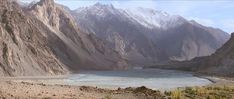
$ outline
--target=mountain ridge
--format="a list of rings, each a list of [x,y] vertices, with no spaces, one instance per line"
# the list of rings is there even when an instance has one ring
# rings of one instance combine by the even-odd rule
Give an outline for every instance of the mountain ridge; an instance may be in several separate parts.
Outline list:
[[[36,20],[35,21],[33,17],[27,15],[14,0],[10,1],[11,0],[0,0],[0,12],[1,16],[0,21],[0,28],[1,32],[0,40],[1,44],[0,51],[1,49],[0,56],[0,71],[1,71],[0,75],[3,76],[24,76],[47,75],[56,75],[65,74],[69,73],[68,69],[56,58],[49,47],[47,47],[48,42],[47,44],[48,39],[46,37],[43,32],[46,32],[47,30],[40,22]],[[45,29],[40,29],[37,27],[42,27]]]
[[[72,15],[70,13],[69,9],[68,9],[63,6],[56,4],[53,2],[44,3],[42,2],[47,2],[47,0],[42,1],[30,8],[30,13],[35,16],[51,29],[62,41],[67,47],[70,51],[67,51],[60,47],[59,42],[58,44],[54,44],[53,43],[52,48],[60,48],[55,50],[57,54],[55,55],[61,55],[63,56],[58,56],[60,59],[70,67],[76,70],[79,69],[85,68],[102,69],[111,69],[125,68],[126,64],[122,58],[115,51],[110,48],[106,47],[104,42],[102,41],[97,39],[94,35],[85,33],[81,31],[79,27],[74,20]],[[65,59],[64,55],[60,54],[63,53],[67,53],[68,57],[70,56],[72,58],[69,60]],[[43,3],[45,5],[39,5]],[[113,65],[117,65],[114,68]],[[103,50],[106,52],[101,52]],[[76,60],[78,59],[79,61]]]
[[[51,75],[55,75],[71,73],[81,70],[120,70],[132,68],[135,66],[141,66],[145,67],[154,65],[160,63],[165,63],[176,60],[178,61],[189,60],[197,57],[210,55],[224,43],[229,37],[225,32],[214,28],[204,26],[194,22],[191,22],[182,17],[170,15],[159,11],[141,8],[142,11],[138,13],[132,13],[132,11],[127,11],[123,9],[118,9],[111,5],[96,4],[91,6],[76,10],[71,10],[67,7],[59,4],[52,0],[41,0],[28,6],[19,6],[15,0],[8,1],[4,0],[0,0],[0,32],[0,71],[1,71],[0,75],[7,76],[18,76]],[[142,15],[143,12],[148,13],[147,15]]]
[[[213,54],[209,56],[205,57],[200,57],[204,60],[202,61],[200,61],[198,67],[197,71],[200,73],[202,73],[212,75],[227,76],[231,76],[231,78],[234,74],[233,69],[234,71],[234,66],[233,68],[234,62],[233,54],[234,48],[234,33],[232,33],[231,36],[231,38],[220,48]]]
[[[115,48],[116,41],[107,40],[105,36],[112,35],[112,33],[118,34],[122,39],[124,46],[130,41],[127,39],[136,38],[144,38],[150,41],[153,46],[152,50],[154,49],[158,49],[158,52],[166,56],[162,61],[173,60],[191,60],[192,58],[209,55],[215,52],[215,50],[219,48],[224,43],[228,40],[229,36],[226,32],[215,29],[216,28],[207,27],[197,23],[196,24],[192,23],[181,16],[173,15],[166,14],[161,11],[150,9],[144,9],[144,11],[140,13],[136,13],[132,14],[132,11],[121,9],[116,8],[110,5],[98,4],[92,6],[86,7],[73,11],[73,16],[75,16],[77,21],[78,25],[81,26],[83,31],[89,31],[90,33],[94,33],[98,37],[105,40],[110,42]],[[136,48],[137,52],[133,52],[143,56],[146,56],[141,53],[141,49]],[[157,58],[161,59],[157,56],[148,56],[157,62]],[[122,47],[121,53],[128,53],[127,49]],[[156,12],[154,13],[150,13],[150,15],[146,16],[143,14],[141,14],[145,12]],[[132,27],[123,26],[119,24],[126,24]],[[124,37],[130,32],[131,37]],[[142,36],[138,37],[134,36],[133,34],[137,34]],[[100,10],[103,14],[98,14]],[[146,42],[144,45],[151,44]],[[156,20],[153,23],[151,19]],[[142,48],[151,48],[146,46]],[[167,16],[166,18],[159,16]],[[140,43],[138,43],[137,46],[140,46]],[[164,49],[164,52],[160,51]],[[132,31],[135,32],[131,34]],[[203,37],[198,37],[203,35]],[[210,41],[205,39],[210,39]],[[194,39],[187,39],[192,38]]]

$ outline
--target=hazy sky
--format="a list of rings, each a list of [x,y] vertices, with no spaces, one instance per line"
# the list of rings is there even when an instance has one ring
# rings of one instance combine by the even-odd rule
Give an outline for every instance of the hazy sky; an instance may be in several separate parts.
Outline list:
[[[140,7],[151,8],[157,10],[161,10],[169,13],[170,14],[176,15],[180,15],[188,19],[188,20],[192,20],[192,19],[204,25],[222,29],[223,30],[230,33],[230,32],[234,32],[234,0],[55,0],[56,2],[67,6],[72,9],[75,9],[81,7],[89,6],[94,4],[98,2],[105,4],[112,4],[117,8],[129,8]],[[32,0],[22,0],[20,1],[30,2],[34,0]]]

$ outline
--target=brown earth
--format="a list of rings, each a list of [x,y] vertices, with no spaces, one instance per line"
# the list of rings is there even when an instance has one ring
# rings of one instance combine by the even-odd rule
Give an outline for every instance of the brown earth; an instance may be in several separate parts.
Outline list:
[[[34,78],[26,78],[22,77],[24,78],[1,78],[0,85],[0,99],[13,99],[11,98],[20,99],[75,99],[177,99],[175,98],[181,99],[181,97],[183,97],[182,99],[192,99],[188,97],[198,97],[202,99],[207,99],[207,97],[222,97],[222,94],[226,94],[224,95],[230,97],[234,96],[233,92],[234,90],[234,85],[233,78],[226,78],[208,77],[204,77],[214,82],[215,83],[202,87],[190,87],[182,88],[174,90],[162,92],[150,89],[143,86],[141,87],[135,88],[131,88],[131,87],[123,89],[119,88],[114,90],[106,89],[102,89],[95,87],[82,86],[78,86],[64,85],[63,81],[62,81],[64,77],[48,78],[50,77]],[[57,82],[54,85],[53,82]],[[61,84],[57,83],[61,82]]]
[[[158,91],[151,90],[144,87],[140,87],[136,89],[132,88],[120,89],[117,90],[101,89],[93,87],[79,86],[59,85],[52,85],[41,83],[35,83],[23,81],[11,81],[7,80],[5,81],[1,81],[0,84],[0,99],[9,99],[13,98],[20,99],[67,99],[152,99],[162,97],[164,96]]]

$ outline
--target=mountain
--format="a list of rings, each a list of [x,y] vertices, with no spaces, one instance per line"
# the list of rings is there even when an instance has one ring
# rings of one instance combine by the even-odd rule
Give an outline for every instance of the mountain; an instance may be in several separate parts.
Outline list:
[[[139,27],[138,23],[134,21],[134,22],[128,17],[124,15],[122,10],[115,9],[112,5],[103,5],[99,3],[92,5],[94,6],[79,9],[73,12],[73,16],[76,17],[77,22],[80,27],[84,31],[95,34],[99,38],[108,42],[110,47],[114,48],[117,51],[125,58],[131,62],[133,64],[141,66],[144,65],[151,65],[159,61],[166,60],[166,54],[164,54],[158,46],[143,33],[141,31],[141,27]]]
[[[191,22],[186,22],[181,25],[165,30],[163,30],[159,36],[160,36],[160,40],[156,41],[158,45],[168,53],[170,57],[170,59],[179,61],[190,60],[196,57],[206,56],[210,55],[216,51],[219,48],[228,40],[229,36],[229,35],[221,30],[203,26],[199,24],[189,23]]]
[[[121,57],[118,52],[107,46],[106,47],[107,44],[102,40],[97,38],[95,35],[83,32],[80,28],[81,27],[77,26],[76,22],[71,14],[71,12],[67,7],[57,4],[52,0],[42,0],[32,6],[31,6],[27,9],[26,10],[30,15],[35,17],[40,21],[52,31],[56,37],[53,36],[49,37],[50,43],[50,47],[55,54],[58,59],[67,66],[68,66],[69,70],[76,72],[77,70],[86,69],[107,70],[123,69],[127,68],[128,65],[125,59]]]
[[[69,73],[65,65],[59,61],[48,46],[48,38],[46,33],[50,34],[52,32],[48,32],[48,29],[41,22],[30,16],[28,16],[14,0],[0,0],[0,76],[23,76],[46,75],[53,75],[64,74]]]
[[[197,71],[201,73],[209,74],[213,74],[221,76],[233,76],[234,74],[234,56],[234,35],[232,32],[231,38],[220,48],[213,54],[210,56],[206,57],[202,57],[201,60],[203,60],[199,62]]]
[[[171,15],[167,13],[162,11],[158,11],[153,9],[147,8],[137,7],[139,8],[132,8],[125,10],[125,15],[132,19],[133,19],[142,25],[148,28],[152,29],[157,28],[166,29],[174,27],[182,24],[186,22],[186,20],[180,16],[176,15]]]
[[[157,64],[151,67],[154,68],[173,69],[175,69],[191,71],[195,72],[199,74],[211,75],[227,77],[233,77],[234,75],[234,37],[234,33],[232,33],[231,38],[221,47],[214,53],[208,56],[198,57],[188,61],[172,61],[166,64]]]
[[[194,21],[188,21],[184,18],[180,16],[170,15],[165,12],[142,8],[132,9],[118,9],[111,5],[105,5],[98,3],[92,6],[77,9],[73,11],[62,5],[57,4],[52,0],[42,0],[28,4],[20,4],[24,6],[19,6],[15,0],[0,0],[0,76],[24,76],[47,75],[53,75],[66,74],[72,72],[76,72],[83,69],[94,70],[115,70],[131,68],[134,66],[150,66],[155,64],[167,62],[173,60],[189,60],[198,56],[206,56],[211,54],[223,44],[229,37],[229,35],[221,30],[210,27],[203,26]],[[198,70],[207,70],[216,72],[217,70],[213,69],[211,65],[225,65],[218,70],[225,70],[226,68],[231,68],[230,56],[226,56],[231,53],[231,44],[227,43],[224,48],[220,48],[212,57],[206,58],[200,62]],[[215,63],[213,61],[220,60]],[[209,64],[209,67],[204,66]]]
[[[79,8],[76,10],[72,11],[74,17],[75,17],[78,24],[81,28],[81,30],[91,33],[95,34],[99,38],[105,41],[109,42],[109,46],[112,47],[133,64],[148,65],[165,62],[172,60],[177,60],[181,61],[186,60],[190,60],[195,57],[211,55],[217,49],[228,40],[229,36],[226,32],[222,31],[222,30],[204,26],[194,21],[189,21],[184,18],[180,16],[175,15],[171,15],[165,12],[152,9],[145,8],[127,9],[118,9],[111,5],[105,5],[98,3],[94,5],[87,7]]]
[[[28,76],[51,75],[55,75],[66,74],[72,72],[76,72],[82,69],[112,70],[119,69],[124,69],[129,68],[126,60],[120,56],[118,52],[107,46],[107,44],[102,40],[97,38],[95,35],[82,32],[76,24],[73,17],[70,13],[69,9],[63,6],[57,4],[52,0],[43,0],[26,5],[20,6],[16,0],[0,0],[0,68],[0,76]]]

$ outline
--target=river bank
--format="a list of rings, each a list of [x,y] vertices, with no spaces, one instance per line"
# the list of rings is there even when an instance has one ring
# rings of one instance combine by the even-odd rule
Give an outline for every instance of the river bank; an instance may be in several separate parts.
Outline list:
[[[0,81],[0,99],[50,99],[152,99],[156,97],[159,98],[165,96],[158,91],[151,90],[144,87],[140,88],[135,88],[137,89],[132,88],[120,89],[116,90],[102,89],[94,87],[81,86],[61,85],[56,84],[54,85],[46,84],[46,82],[42,83],[33,81],[30,82],[26,81],[18,81],[11,80],[9,81]],[[139,93],[135,90],[143,90],[147,91],[145,93],[147,94],[142,93]]]
[[[231,78],[225,78],[206,76],[198,76],[208,80],[212,82],[211,84],[205,86],[195,87],[184,87],[177,89],[172,90],[164,91],[153,90],[145,87],[140,87],[134,88],[130,87],[126,88],[108,89],[88,86],[84,86],[68,85],[64,83],[64,79],[67,78],[67,74],[66,76],[44,77],[27,77],[5,78],[0,78],[0,99],[10,99],[14,98],[19,99],[153,99],[158,98],[162,99],[177,98],[179,97],[185,99],[189,99],[189,97],[204,99],[208,97],[221,97],[228,98],[233,97],[234,93],[234,83]]]

